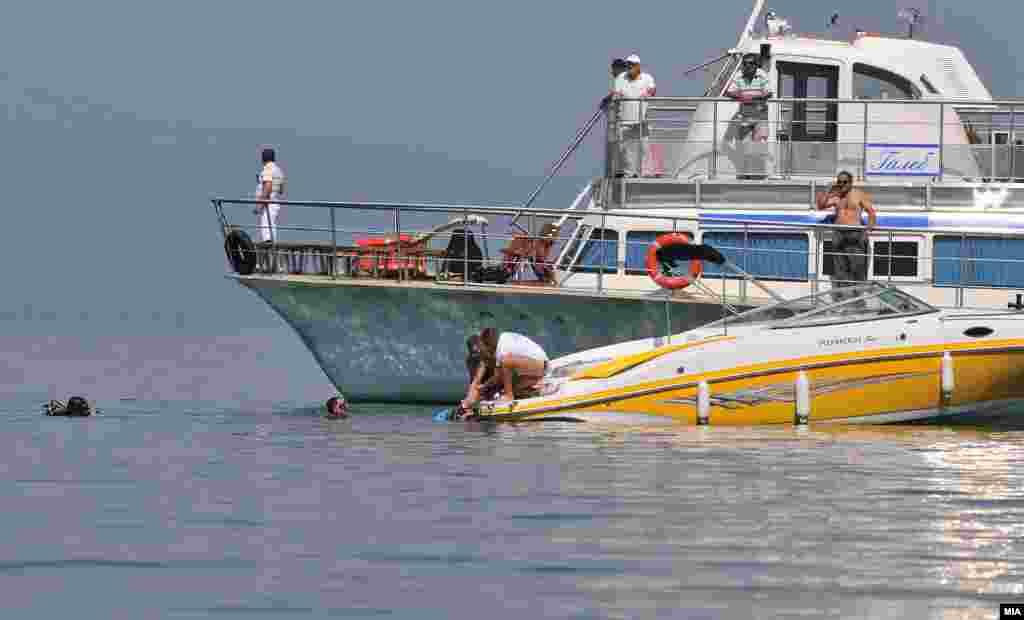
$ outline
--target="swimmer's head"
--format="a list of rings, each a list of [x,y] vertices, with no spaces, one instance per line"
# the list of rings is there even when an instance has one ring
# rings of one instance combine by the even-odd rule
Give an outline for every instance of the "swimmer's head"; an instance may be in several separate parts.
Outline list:
[[[69,398],[66,410],[73,415],[78,415],[87,414],[91,408],[85,398],[78,396],[73,396]]]
[[[327,400],[325,405],[328,417],[347,417],[348,411],[347,401],[341,395],[332,397]]]

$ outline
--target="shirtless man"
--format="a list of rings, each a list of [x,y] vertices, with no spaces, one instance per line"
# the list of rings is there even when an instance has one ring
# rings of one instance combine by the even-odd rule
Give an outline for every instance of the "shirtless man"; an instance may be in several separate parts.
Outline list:
[[[864,190],[853,187],[853,177],[848,171],[840,171],[831,190],[817,194],[817,210],[834,209],[834,224],[863,227],[862,212],[868,212],[867,229],[833,229],[833,237],[834,269],[833,286],[838,287],[850,286],[867,280],[868,253],[867,238],[867,231],[876,226],[877,220],[870,194]]]

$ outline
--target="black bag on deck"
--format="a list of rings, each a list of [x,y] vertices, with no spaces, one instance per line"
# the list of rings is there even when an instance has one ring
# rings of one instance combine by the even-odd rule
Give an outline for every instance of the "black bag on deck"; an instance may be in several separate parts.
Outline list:
[[[469,260],[468,269],[470,280],[478,280],[482,266],[483,256],[482,252],[474,237],[472,232],[462,228],[452,229],[451,237],[444,254],[444,258],[440,272],[458,276],[464,275],[466,269],[465,258]]]
[[[483,283],[489,283],[506,284],[512,275],[501,265],[488,265],[479,270],[476,281]]]

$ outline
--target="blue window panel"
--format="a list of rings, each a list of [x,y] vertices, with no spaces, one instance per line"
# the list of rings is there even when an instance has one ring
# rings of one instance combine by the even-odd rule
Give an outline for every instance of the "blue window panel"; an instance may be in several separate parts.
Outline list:
[[[603,229],[595,229],[586,244],[573,271],[588,273],[596,273],[600,270],[604,273],[617,273],[617,257],[618,231]]]
[[[1024,269],[1020,262],[1024,257],[1024,239],[1011,239],[947,236],[936,236],[934,240],[933,277],[936,286],[974,286],[1024,288]]]
[[[625,264],[626,274],[636,275],[641,274],[646,274],[646,258],[649,248],[659,236],[673,232],[674,231],[629,231],[626,237],[626,257]],[[676,231],[685,234],[692,240],[694,236],[688,231],[680,230]]]
[[[797,233],[750,233],[746,235],[741,232],[706,232],[703,236],[703,243],[714,246],[729,260],[752,275],[762,279],[791,280],[808,281],[809,241],[807,234]],[[720,266],[705,262],[703,274],[707,277],[722,277],[723,270]],[[725,277],[739,277],[726,271]]]

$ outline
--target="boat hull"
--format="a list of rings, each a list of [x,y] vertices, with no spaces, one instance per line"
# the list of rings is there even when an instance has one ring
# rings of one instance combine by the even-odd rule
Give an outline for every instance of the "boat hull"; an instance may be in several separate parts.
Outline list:
[[[541,344],[551,358],[582,350],[630,340],[663,336],[666,332],[666,304],[663,298],[626,298],[573,294],[548,289],[450,285],[372,280],[327,281],[298,277],[231,277],[257,294],[295,330],[332,383],[352,401],[454,403],[464,396],[467,384],[465,339],[487,325],[526,334]],[[668,304],[674,334],[719,319],[723,308],[704,301],[674,301]]]
[[[596,392],[587,396],[566,399],[548,398],[496,406],[482,414],[496,421],[534,421],[548,418],[587,421],[606,421],[621,418],[633,424],[641,416],[687,424],[698,424],[699,383],[708,382],[707,423],[714,425],[749,426],[795,423],[797,408],[798,375],[803,371],[807,375],[808,420],[815,423],[866,424],[906,422],[947,418],[980,419],[1002,416],[1024,406],[1024,340],[1004,343],[909,347],[880,352],[877,356],[843,354],[832,356],[783,360],[777,363],[644,383]],[[945,393],[942,386],[942,358],[944,350],[953,354],[952,386]]]

